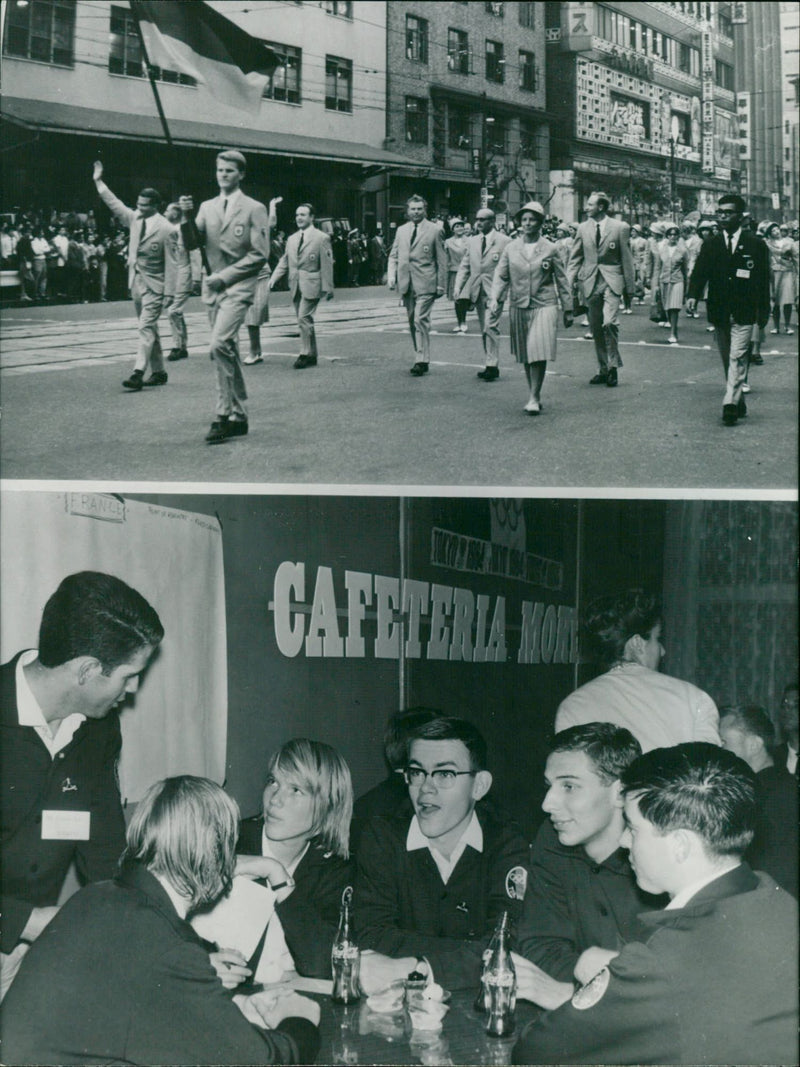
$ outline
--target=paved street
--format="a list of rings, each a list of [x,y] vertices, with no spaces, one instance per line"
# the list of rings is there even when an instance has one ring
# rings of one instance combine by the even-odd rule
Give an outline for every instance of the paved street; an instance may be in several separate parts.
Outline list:
[[[265,363],[245,369],[250,399],[250,435],[212,448],[203,443],[213,412],[216,378],[206,354],[208,327],[200,300],[192,300],[188,316],[191,359],[169,366],[169,385],[130,395],[120,385],[134,364],[135,326],[130,303],[9,309],[2,316],[2,388],[4,409],[0,447],[2,478],[182,482],[484,487],[795,489],[797,481],[797,337],[767,335],[764,366],[752,368],[748,418],[732,429],[721,426],[722,368],[705,320],[681,320],[681,345],[667,346],[665,331],[649,323],[646,306],[621,319],[621,350],[625,364],[616,390],[587,385],[595,369],[593,346],[579,325],[559,332],[559,357],[546,377],[541,417],[527,417],[522,410],[527,397],[523,369],[511,361],[504,317],[500,380],[486,385],[474,376],[483,363],[476,316],[469,315],[470,334],[452,335],[452,306],[444,299],[435,306],[431,372],[423,379],[411,379],[412,348],[396,296],[383,288],[343,290],[316,315],[320,366],[299,372],[291,367],[299,344],[287,293],[273,294],[272,323],[262,328]]]

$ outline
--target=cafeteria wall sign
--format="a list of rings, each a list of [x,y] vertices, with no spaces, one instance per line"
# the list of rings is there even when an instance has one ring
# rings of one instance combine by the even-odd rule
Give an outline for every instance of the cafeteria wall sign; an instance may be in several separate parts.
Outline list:
[[[273,615],[275,637],[279,651],[289,659],[303,654],[308,658],[354,658],[399,659],[402,653],[405,658],[477,663],[566,664],[577,660],[577,618],[574,606],[522,600],[519,620],[507,628],[505,596],[477,595],[467,588],[355,571],[344,570],[344,598],[337,601],[332,567],[318,566],[309,603],[305,562],[284,561],[276,569],[269,608]],[[363,631],[366,622],[375,623],[374,636],[368,643]],[[509,650],[509,637],[514,636],[516,648]]]

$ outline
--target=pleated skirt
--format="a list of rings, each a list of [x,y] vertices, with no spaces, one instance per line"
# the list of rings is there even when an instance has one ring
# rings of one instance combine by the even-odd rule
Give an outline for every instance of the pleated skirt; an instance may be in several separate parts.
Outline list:
[[[682,309],[684,302],[684,282],[681,280],[674,283],[661,284],[661,292],[662,300],[665,311]]]
[[[793,304],[796,298],[795,283],[794,275],[792,271],[780,271],[773,274],[773,303],[780,305]]]
[[[556,357],[556,336],[558,320],[558,309],[557,305],[534,308],[520,308],[512,305],[509,310],[510,345],[512,354],[518,362],[523,364],[540,361],[554,361]]]
[[[455,282],[458,271],[448,271],[447,284],[447,298],[451,301],[455,299]]]

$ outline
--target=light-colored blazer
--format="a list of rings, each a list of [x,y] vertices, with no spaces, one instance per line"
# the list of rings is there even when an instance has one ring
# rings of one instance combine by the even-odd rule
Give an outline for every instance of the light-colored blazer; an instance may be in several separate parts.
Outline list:
[[[127,206],[115,196],[104,182],[100,181],[96,183],[99,195],[112,212],[130,232],[127,256],[128,274],[128,288],[132,288],[134,280],[137,275],[148,289],[157,294],[163,294],[165,274],[165,244],[176,229],[160,212],[147,219],[144,242],[140,242],[142,216],[135,210]]]
[[[523,251],[524,242],[521,237],[507,242],[501,254],[493,278],[491,296],[492,302],[499,303],[510,289],[510,305],[520,308],[549,306],[557,303],[556,294],[564,311],[572,312],[572,297],[567,275],[556,244],[541,236],[534,244],[534,252],[530,261]]]
[[[574,282],[576,277],[586,297],[591,296],[599,272],[612,292],[620,296],[624,289],[633,294],[635,283],[634,266],[629,242],[630,230],[629,224],[607,216],[602,225],[603,235],[599,249],[596,243],[596,223],[594,219],[589,219],[579,225],[571,250],[568,268],[570,283]]]
[[[326,233],[311,225],[304,230],[298,230],[287,238],[285,252],[276,266],[272,276],[272,286],[288,272],[289,289],[293,300],[299,295],[311,300],[318,299],[324,294],[334,291],[332,240]],[[301,233],[305,235],[302,248],[298,254]]]
[[[682,282],[686,285],[690,274],[689,259],[689,252],[684,242],[680,240],[673,248],[666,239],[658,245],[654,260],[654,266],[652,278],[652,287],[672,285]]]
[[[486,248],[482,255],[481,249],[483,234],[476,234],[467,238],[467,250],[461,262],[455,282],[454,293],[457,299],[468,299],[474,303],[482,290],[488,300],[491,293],[493,278],[503,250],[510,240],[507,235],[493,229],[486,235]]]
[[[441,230],[431,220],[423,219],[418,226],[417,238],[413,248],[409,247],[414,225],[408,222],[398,227],[388,261],[388,285],[396,284],[400,294],[404,296],[412,285],[415,295],[434,295],[438,288],[445,292],[447,284],[447,257]]]
[[[238,284],[254,290],[257,276],[269,255],[269,227],[266,207],[261,203],[241,193],[223,214],[222,195],[202,203],[195,219],[211,271],[219,276],[228,290]],[[181,227],[186,248],[196,247],[187,231],[187,223]]]
[[[466,251],[466,244],[467,238],[463,236],[461,237],[451,236],[444,241],[445,247],[447,254],[448,270],[451,274],[457,272]]]

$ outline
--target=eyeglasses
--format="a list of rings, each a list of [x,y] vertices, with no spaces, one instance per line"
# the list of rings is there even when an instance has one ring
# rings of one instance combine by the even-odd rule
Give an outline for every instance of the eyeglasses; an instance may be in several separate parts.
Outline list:
[[[716,215],[720,217],[729,217],[739,213],[734,209],[716,209]]]
[[[419,766],[412,766],[404,769],[404,776],[408,785],[422,786],[429,777],[437,789],[447,790],[455,787],[457,776],[469,775],[474,776],[477,771],[457,771],[447,768],[437,768],[430,772]]]

